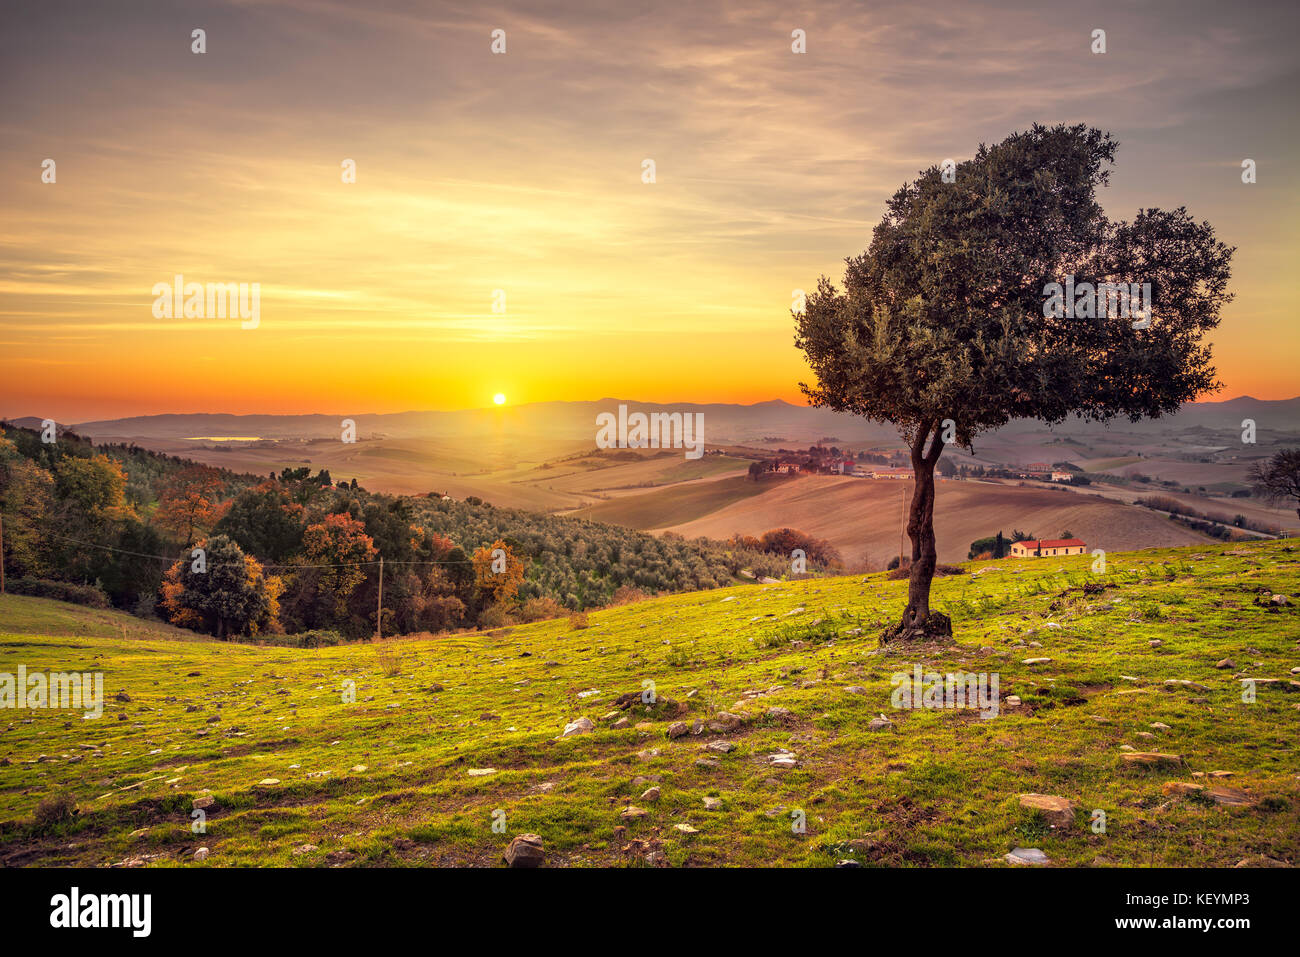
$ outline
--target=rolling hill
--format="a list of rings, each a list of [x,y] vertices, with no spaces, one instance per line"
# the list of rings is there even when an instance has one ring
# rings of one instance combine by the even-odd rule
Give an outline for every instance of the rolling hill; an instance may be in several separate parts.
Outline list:
[[[254,436],[273,439],[338,438],[341,418],[354,419],[360,436],[415,438],[504,435],[587,441],[594,437],[596,416],[626,403],[631,410],[704,413],[707,441],[711,444],[762,444],[766,437],[778,437],[788,444],[809,444],[830,436],[845,442],[898,442],[896,429],[850,415],[776,400],[743,405],[731,403],[651,403],[627,399],[605,398],[593,401],[547,402],[489,408],[373,414],[349,411],[332,414],[299,415],[204,413],[164,414],[79,422],[69,427],[88,437],[182,439],[207,436]],[[1260,429],[1293,433],[1300,429],[1300,399],[1268,400],[1240,397],[1229,400],[1188,403],[1175,415],[1134,423],[1118,422],[1106,427],[1072,418],[1051,429],[1055,435],[1094,436],[1109,434],[1164,435],[1195,429],[1227,436],[1240,432],[1243,418],[1253,418]],[[1018,435],[1047,431],[1040,422],[1018,419],[993,435]],[[39,429],[40,418],[29,416],[14,423]]]
[[[98,721],[47,709],[13,712],[0,744],[0,863],[6,866],[495,866],[518,835],[538,835],[547,866],[1000,865],[1014,848],[1038,848],[1050,866],[1233,866],[1300,861],[1300,755],[1296,753],[1299,620],[1300,560],[1287,542],[1112,554],[1106,576],[1091,575],[1089,558],[973,564],[969,574],[936,581],[936,605],[954,616],[956,645],[879,648],[873,634],[903,608],[907,584],[874,574],[677,595],[592,613],[584,629],[561,619],[513,628],[306,650],[221,643],[14,632],[0,623],[0,670],[102,671],[107,709]],[[998,675],[998,714],[984,719],[970,710],[892,707],[893,676],[915,668]],[[1244,678],[1254,679],[1255,699],[1244,701]],[[653,706],[640,701],[653,681]]]
[[[846,561],[881,569],[899,550],[903,497],[912,493],[913,483],[813,475],[787,480],[756,483],[744,478],[729,479],[686,497],[677,489],[656,490],[587,508],[576,514],[608,522],[693,537],[727,538],[736,533],[758,535],[770,529],[789,526],[830,542]],[[1209,538],[1147,510],[1078,492],[970,481],[940,481],[936,491],[935,522],[940,561],[955,562],[966,560],[971,541],[1001,532],[1009,538],[1016,528],[1037,537],[1055,537],[1068,530],[1094,548],[1116,551],[1204,542]]]

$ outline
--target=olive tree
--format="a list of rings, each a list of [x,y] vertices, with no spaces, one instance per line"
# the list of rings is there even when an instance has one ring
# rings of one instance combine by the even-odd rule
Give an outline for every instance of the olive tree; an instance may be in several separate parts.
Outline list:
[[[1098,188],[1107,184],[1117,145],[1109,134],[1082,126],[1035,127],[992,146],[981,145],[973,159],[945,169],[932,167],[894,193],[865,253],[847,260],[842,289],[823,277],[796,318],[796,344],[805,354],[817,382],[800,385],[813,404],[896,425],[910,449],[915,485],[907,526],[912,555],[908,601],[903,617],[884,638],[950,638],[951,621],[930,608],[930,588],[937,560],[934,524],[935,466],[948,443],[972,450],[975,436],[1023,417],[1056,424],[1071,415],[1094,421],[1161,416],[1219,385],[1203,335],[1217,326],[1225,302],[1233,250],[1217,240],[1211,224],[1196,221],[1184,210],[1140,209],[1131,221],[1110,222],[1096,198]]]

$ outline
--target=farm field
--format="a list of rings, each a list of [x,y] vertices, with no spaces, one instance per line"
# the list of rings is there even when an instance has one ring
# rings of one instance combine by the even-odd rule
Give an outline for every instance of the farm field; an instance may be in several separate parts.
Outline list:
[[[939,560],[949,563],[966,560],[971,542],[1001,530],[1009,538],[1016,528],[1036,537],[1055,537],[1068,530],[1094,548],[1115,551],[1207,541],[1207,537],[1151,512],[1076,492],[971,481],[940,481],[936,489],[935,522]],[[913,483],[828,476],[801,476],[792,481],[763,485],[762,493],[731,502],[700,518],[655,527],[691,537],[729,538],[734,533],[758,535],[770,529],[788,526],[829,541],[847,562],[881,568],[899,552],[903,494],[911,495]],[[659,498],[662,514],[671,515],[672,490],[648,494]],[[634,498],[620,501],[624,516],[652,515],[654,511],[633,512]],[[604,521],[619,522],[619,512],[612,507],[601,516]]]
[[[585,508],[572,514],[576,517],[622,525],[643,530],[655,529],[704,518],[734,503],[765,494],[780,485],[797,482],[798,478],[772,477],[759,484],[742,474],[723,477],[717,480],[621,496]]]
[[[879,648],[874,635],[903,609],[907,582],[860,575],[690,593],[590,613],[583,629],[563,619],[504,629],[312,649],[78,633],[81,610],[38,599],[0,602],[0,670],[102,671],[106,712],[96,721],[62,711],[10,710],[0,740],[0,862],[6,866],[496,865],[513,836],[532,832],[543,839],[546,866],[834,865],[844,859],[874,866],[999,866],[1014,847],[1039,848],[1053,866],[1294,864],[1300,856],[1300,699],[1290,671],[1300,665],[1300,554],[1286,541],[1111,553],[1105,576],[1090,573],[1091,558],[969,564],[968,573],[935,580],[935,605],[953,616],[956,645]],[[999,674],[999,714],[986,720],[967,710],[893,709],[890,676],[914,668]],[[1060,796],[1071,810],[1049,816],[1021,806],[1020,794]],[[34,820],[39,804],[60,797],[76,806],[75,816]],[[1258,679],[1256,701],[1243,703],[1242,678]],[[593,730],[564,736],[566,727],[584,717]],[[193,832],[195,802],[205,807],[203,833]],[[648,680],[655,684],[654,707],[638,699]],[[1099,809],[1107,816],[1104,834],[1089,826]],[[49,630],[37,636],[20,629],[36,621]],[[1143,764],[1135,752],[1169,755]]]
[[[414,495],[437,491],[461,499],[474,495],[498,505],[547,512],[573,510],[610,498],[652,488],[744,473],[750,461],[730,455],[711,455],[689,461],[680,450],[592,450],[590,441],[487,434],[470,438],[420,438],[364,439],[352,444],[321,438],[250,445],[238,443],[197,444],[168,439],[134,438],[130,440],[148,449],[231,470],[263,475],[305,465],[316,471],[327,469],[336,481],[356,478],[360,485],[373,492]]]

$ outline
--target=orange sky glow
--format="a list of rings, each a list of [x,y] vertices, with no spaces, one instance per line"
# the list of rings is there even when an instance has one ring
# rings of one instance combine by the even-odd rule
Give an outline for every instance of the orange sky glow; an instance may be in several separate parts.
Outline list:
[[[790,297],[865,248],[889,194],[921,169],[1038,122],[1086,122],[1112,131],[1122,146],[1103,203],[1112,218],[1130,218],[1139,206],[1186,207],[1236,247],[1232,302],[1212,340],[1224,390],[1214,397],[1288,398],[1299,393],[1300,343],[1291,286],[1300,245],[1292,57],[1279,23],[1199,6],[1191,17],[1115,3],[1106,18],[1114,43],[1104,59],[1088,52],[1090,22],[1069,16],[1069,5],[1026,5],[1016,18],[990,18],[977,2],[940,15],[913,4],[820,3],[793,23],[780,2],[742,16],[676,3],[650,14],[559,5],[478,14],[416,2],[349,3],[217,3],[207,21],[207,53],[190,53],[191,16],[168,9],[43,21],[38,4],[0,46],[0,417],[46,416],[69,422],[157,412],[384,412],[489,406],[498,391],[512,404],[610,396],[657,402],[798,401],[807,370],[793,344]],[[230,318],[155,318],[151,288],[178,275],[200,283],[260,283],[260,319],[253,330]],[[808,31],[808,53],[790,52],[790,29]],[[1257,160],[1258,183],[1240,182],[1242,158]],[[491,54],[489,33],[507,30],[507,54]],[[56,183],[41,182],[43,159],[57,161]],[[656,183],[641,182],[645,158],[656,161]],[[341,181],[345,159],[356,161],[356,183]]]

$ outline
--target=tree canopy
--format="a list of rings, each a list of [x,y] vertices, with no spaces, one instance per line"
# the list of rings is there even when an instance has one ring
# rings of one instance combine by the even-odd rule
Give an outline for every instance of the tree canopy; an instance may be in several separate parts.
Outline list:
[[[865,253],[847,260],[842,288],[823,277],[796,318],[796,345],[804,351],[817,381],[800,385],[813,404],[896,425],[911,448],[917,483],[908,529],[913,538],[913,585],[904,631],[917,627],[929,616],[928,594],[933,568],[933,471],[946,443],[970,448],[976,435],[1024,417],[1055,424],[1070,415],[1096,421],[1160,416],[1218,386],[1204,334],[1215,328],[1227,301],[1232,250],[1217,240],[1209,223],[1195,221],[1186,210],[1140,209],[1131,221],[1110,221],[1097,200],[1097,189],[1107,184],[1117,145],[1109,134],[1083,126],[1033,126],[948,169],[933,166],[893,195]],[[1102,296],[1103,290],[1146,285],[1151,309],[1141,320]],[[1070,291],[1069,309],[1048,308],[1052,284]]]

